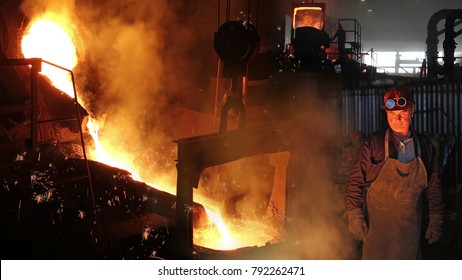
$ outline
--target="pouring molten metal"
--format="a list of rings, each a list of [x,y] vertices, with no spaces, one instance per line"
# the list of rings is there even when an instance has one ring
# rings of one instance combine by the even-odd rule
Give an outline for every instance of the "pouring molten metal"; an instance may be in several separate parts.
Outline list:
[[[25,58],[39,58],[70,70],[78,65],[78,53],[75,42],[76,29],[72,22],[67,18],[48,13],[36,19],[32,20],[22,40],[22,50]],[[220,204],[200,195],[195,195],[194,201],[205,207],[207,215],[212,223],[205,228],[195,229],[194,241],[196,245],[213,249],[226,250],[247,246],[263,245],[272,238],[264,231],[265,225],[260,221],[252,221],[240,222],[240,226],[229,227],[220,214],[221,208]],[[116,147],[106,147],[104,141],[100,141],[99,136],[100,124],[97,118],[88,118],[87,125],[88,133],[92,136],[94,143],[91,147],[86,147],[89,151],[89,158],[131,172],[134,180],[143,181],[153,187],[167,192],[174,193],[176,188],[172,186],[159,187],[166,183],[156,183],[146,182],[146,178],[142,178],[138,175],[143,167],[135,164],[128,153],[125,154]],[[44,63],[42,74],[48,77],[54,86],[73,98],[73,85],[68,72]],[[84,108],[88,109],[85,104],[81,104]],[[240,230],[243,226],[246,230]]]
[[[47,14],[41,18],[33,21],[23,37],[22,42],[22,52],[26,58],[41,58],[46,61],[59,65],[64,68],[71,70],[77,65],[77,52],[72,38],[66,30],[67,29],[71,30],[70,22],[64,18],[60,18],[51,14]],[[51,80],[53,85],[73,98],[73,88],[70,76],[67,72],[47,64],[42,64],[42,74],[46,75]]]

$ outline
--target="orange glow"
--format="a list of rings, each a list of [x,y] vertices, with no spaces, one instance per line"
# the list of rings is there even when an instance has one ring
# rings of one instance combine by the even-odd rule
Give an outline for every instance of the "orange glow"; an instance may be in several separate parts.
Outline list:
[[[225,249],[230,249],[235,248],[234,240],[232,238],[223,219],[220,214],[212,211],[207,208],[205,208],[208,216],[213,222],[217,227],[221,235],[222,244],[221,244],[220,248]]]
[[[22,51],[25,58],[41,58],[44,60],[60,66],[67,69],[72,70],[77,64],[77,52],[72,38],[66,30],[71,30],[71,25],[68,19],[51,14],[46,14],[39,19],[32,21],[30,26],[27,31],[22,40]],[[45,63],[42,64],[42,74],[46,75],[51,81],[54,86],[72,97],[74,97],[70,74],[68,72]]]
[[[124,154],[118,154],[114,152],[109,153],[101,143],[99,137],[100,127],[98,123],[95,119],[89,118],[87,124],[87,128],[90,135],[91,135],[94,142],[94,148],[91,152],[90,156],[96,160],[111,166],[126,170],[130,172],[133,179],[136,180],[141,181],[140,177],[135,170],[133,164],[129,164],[130,160],[124,157]]]
[[[137,172],[141,167],[134,164],[129,155],[119,152],[115,149],[112,149],[103,145],[99,138],[100,126],[97,120],[89,118],[86,125],[88,131],[92,137],[94,147],[89,153],[89,157],[93,158],[98,161],[106,164],[115,167],[129,171],[134,180],[141,181],[154,188],[174,194],[175,188],[171,186],[162,187],[163,183],[156,182],[158,183],[148,182],[139,176]],[[212,202],[201,196],[197,196],[194,201],[202,205],[203,205],[209,218],[212,223],[211,226],[215,227],[218,231],[213,230],[199,229],[199,231],[206,232],[208,238],[200,239],[199,240],[195,234],[195,244],[214,249],[231,249],[239,247],[235,243],[228,230],[228,227],[223,220],[218,210],[210,210],[218,207]],[[158,177],[155,181],[159,181]]]
[[[208,205],[205,208],[207,215],[211,222],[208,227],[199,228],[194,230],[194,244],[213,249],[220,250],[230,250],[248,246],[264,246],[267,242],[275,240],[274,236],[277,236],[276,230],[271,228],[267,222],[255,220],[254,219],[233,221],[234,220],[227,221],[223,220],[220,208],[222,207],[218,203],[200,195],[195,195],[194,200],[202,205]]]
[[[208,226],[194,229],[194,244],[204,247],[220,250],[227,250],[247,246],[260,246],[273,239],[269,225],[263,221],[248,220],[244,221],[224,220],[221,214],[223,205],[200,194],[194,194],[194,201],[204,206],[210,222]],[[24,56],[28,58],[37,57],[71,70],[78,64],[78,58],[76,48],[72,39],[75,35],[72,23],[65,19],[47,13],[39,19],[33,20],[22,40],[22,48]],[[84,120],[84,124],[93,141],[91,144],[86,143],[88,158],[115,167],[129,171],[135,180],[144,182],[152,187],[176,195],[176,186],[172,184],[172,175],[165,175],[160,172],[152,172],[156,175],[141,176],[144,166],[136,161],[132,154],[108,143],[105,139],[112,137],[106,134],[102,138],[100,134],[103,128],[104,120],[89,116]],[[52,81],[53,85],[73,97],[73,85],[67,72],[44,64],[42,73]],[[145,176],[156,176],[151,178]]]
[[[206,212],[208,216],[213,223],[217,228],[220,234],[220,239],[212,236],[208,236],[212,242],[206,244],[208,248],[218,249],[222,249],[226,250],[238,248],[235,242],[231,236],[227,227],[221,216],[218,212],[214,212],[206,207],[205,208]],[[213,236],[213,231],[209,231],[210,232]]]
[[[294,29],[299,27],[303,27],[305,26],[317,28],[317,29],[322,30],[324,22],[323,21],[323,13],[322,8],[318,7],[298,7],[294,9],[293,16],[293,24],[292,26]]]

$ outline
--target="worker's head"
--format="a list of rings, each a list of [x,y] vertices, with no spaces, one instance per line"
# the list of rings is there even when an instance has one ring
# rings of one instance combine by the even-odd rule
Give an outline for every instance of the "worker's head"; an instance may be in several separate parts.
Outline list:
[[[414,113],[414,101],[412,95],[406,88],[402,87],[396,87],[386,92],[384,96],[383,107],[386,112],[387,116],[387,120],[390,127],[395,133],[400,134],[406,135],[408,133],[410,124]]]
[[[406,88],[402,87],[395,87],[385,93],[383,102],[383,106],[384,110],[389,111],[402,110],[410,108],[413,108],[414,104],[414,100],[412,94]]]

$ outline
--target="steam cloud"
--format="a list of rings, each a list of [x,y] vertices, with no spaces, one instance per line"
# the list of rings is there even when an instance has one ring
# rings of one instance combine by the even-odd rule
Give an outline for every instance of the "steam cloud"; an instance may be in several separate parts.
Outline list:
[[[70,0],[49,0],[45,1],[27,0],[22,3],[21,8],[30,19],[45,12],[50,12],[72,18],[79,33],[75,39],[78,46],[79,64],[74,70],[77,82],[77,91],[87,110],[97,119],[107,115],[100,141],[107,147],[119,150],[121,155],[129,155],[124,159],[142,167],[148,162],[152,168],[143,168],[142,177],[159,177],[159,168],[163,168],[165,178],[175,178],[174,159],[175,147],[172,141],[176,135],[172,104],[177,103],[198,102],[208,91],[202,90],[209,77],[204,74],[209,61],[200,58],[209,57],[199,54],[208,51],[204,44],[211,46],[212,30],[200,30],[206,26],[211,29],[214,25],[202,24],[205,20],[201,13],[207,14],[210,5],[200,4],[189,5],[162,0],[101,1],[97,0],[78,1]],[[191,21],[196,23],[191,27]]]
[[[293,95],[296,101],[292,107],[285,109],[290,112],[293,123],[290,138],[294,145],[289,163],[287,209],[287,224],[286,229],[289,246],[280,250],[276,255],[280,258],[315,259],[349,259],[357,257],[356,244],[351,239],[342,216],[344,208],[343,185],[336,182],[336,161],[338,161],[340,140],[336,138],[335,127],[338,120],[335,113],[336,109],[327,97],[331,90],[335,92],[336,82],[325,76],[321,75],[312,77],[309,82],[301,82],[295,79],[285,90],[290,91],[289,97]],[[325,85],[334,85],[333,88]]]
[[[79,49],[81,62],[76,70],[79,89],[92,114],[99,117],[108,114],[101,141],[121,151],[120,154],[131,155],[128,160],[144,167],[140,176],[151,178],[163,176],[175,187],[176,171],[174,167],[175,147],[171,141],[176,124],[171,109],[175,103],[196,103],[205,98],[206,91],[198,90],[208,82],[209,67],[216,58],[210,54],[215,23],[210,3],[203,1],[179,1],[155,0],[108,1],[98,0],[77,1],[71,0],[26,0],[22,5],[23,11],[31,18],[45,11],[52,11],[63,14],[75,19],[80,33]],[[283,248],[271,257],[276,258],[327,259],[352,257],[341,216],[343,208],[342,191],[331,181],[328,153],[333,135],[331,129],[334,121],[329,113],[332,108],[316,107],[317,99],[304,110],[304,116],[298,116],[303,123],[301,130],[295,125],[293,139],[310,139],[303,144],[303,155],[294,156],[297,171],[307,180],[303,184],[297,183],[297,202],[292,205],[291,219],[301,223],[293,237],[300,240],[299,254],[295,256],[290,251]],[[245,213],[245,209],[255,209],[263,198],[267,200],[270,194],[256,183],[236,191],[242,196],[234,201],[234,212]],[[241,199],[252,194],[260,200]],[[262,215],[262,211],[250,214],[255,218]]]

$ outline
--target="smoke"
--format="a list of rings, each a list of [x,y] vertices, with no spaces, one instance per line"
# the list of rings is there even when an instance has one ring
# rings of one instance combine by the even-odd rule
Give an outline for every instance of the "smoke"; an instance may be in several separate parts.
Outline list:
[[[135,0],[125,1],[111,0],[107,1],[93,0],[80,1],[68,0],[49,0],[45,1],[25,0],[20,7],[29,19],[45,13],[52,13],[72,19],[76,25],[77,34],[75,40],[78,46],[79,64],[74,70],[79,98],[91,115],[95,118],[104,120],[100,139],[107,151],[115,151],[129,165],[143,166],[142,176],[151,178],[156,177],[175,178],[174,160],[176,147],[172,141],[176,134],[172,106],[177,103],[187,106],[194,102],[199,105],[208,92],[205,88],[210,80],[207,75],[209,59],[215,59],[210,54],[213,25],[204,23],[211,18],[204,16],[211,7],[205,3],[199,4],[186,1],[180,3],[164,0]],[[163,176],[158,176],[161,168]]]
[[[21,6],[29,19],[46,11],[65,14],[74,19],[79,31],[79,64],[75,70],[78,89],[93,116],[105,120],[100,137],[104,146],[113,151],[123,160],[141,168],[139,175],[146,181],[161,179],[165,183],[175,187],[176,173],[174,166],[176,147],[172,141],[176,126],[172,109],[178,102],[183,105],[200,104],[207,96],[206,86],[209,81],[210,65],[217,59],[212,54],[212,38],[216,25],[212,5],[206,1],[133,0],[129,1],[110,0],[74,1],[50,0],[46,1],[26,0]],[[309,96],[309,100],[295,101],[296,108],[286,108],[293,121],[291,140],[297,145],[292,151],[287,178],[290,182],[288,192],[288,239],[291,245],[270,256],[271,258],[326,259],[351,258],[351,249],[342,218],[343,204],[343,189],[339,189],[332,178],[331,153],[335,145],[333,109],[328,107],[315,97],[323,90],[309,85],[308,89],[294,87],[287,89],[286,95]],[[220,172],[222,188],[210,183],[211,187],[200,186],[215,198],[223,199],[227,207],[225,215],[247,221],[255,221],[267,218],[268,209],[275,200],[270,188],[271,179],[276,176],[277,168],[267,156],[247,160],[232,167],[228,177]],[[225,194],[213,194],[219,189],[226,189]],[[243,230],[248,235],[257,235],[246,230],[244,225]],[[329,81],[318,80],[321,84],[328,85]]]
[[[42,14],[46,12],[54,12],[61,15],[72,16],[74,12],[75,5],[74,0],[65,0],[61,1],[53,0],[24,0],[21,5],[21,9],[29,18],[33,18],[38,15]]]
[[[340,141],[336,137],[335,127],[337,123],[336,114],[336,108],[331,104],[326,96],[333,93],[329,87],[338,83],[320,76],[291,87],[291,92],[298,100],[292,115],[294,122],[291,138],[295,145],[291,153],[291,161],[289,162],[287,210],[287,229],[288,247],[285,253],[287,257],[301,259],[347,259],[354,258],[354,248],[342,216],[344,208],[344,187],[336,182],[336,163],[339,159],[339,147]]]
[[[206,170],[199,190],[214,195],[217,201],[222,201],[225,206],[223,214],[230,220],[239,220],[241,224],[240,231],[250,236],[263,238],[266,230],[267,243],[284,241],[280,245],[268,246],[252,256],[246,255],[245,258],[272,259],[352,259],[358,257],[357,244],[352,240],[347,228],[346,220],[343,216],[344,208],[344,186],[337,181],[338,164],[341,160],[343,139],[339,139],[335,129],[339,123],[337,111],[328,96],[340,92],[341,82],[333,76],[325,75],[295,76],[277,81],[279,86],[275,89],[279,94],[275,110],[290,127],[287,137],[292,145],[288,162],[286,154],[282,153],[259,155],[246,158]],[[287,219],[282,229],[284,214]]]
[[[156,180],[165,180],[159,175],[159,170],[163,170],[164,178],[174,177],[173,158],[167,158],[172,152],[158,153],[160,149],[174,150],[170,137],[164,134],[164,127],[171,125],[167,114],[163,114],[168,100],[164,80],[165,70],[161,54],[164,46],[164,34],[156,27],[161,20],[167,20],[166,1],[88,1],[76,7],[85,47],[85,60],[79,72],[86,82],[85,91],[90,97],[93,113],[98,117],[106,116],[100,139],[106,149],[119,156],[118,160],[136,168],[138,173],[145,181],[153,179],[153,172],[157,175]]]

